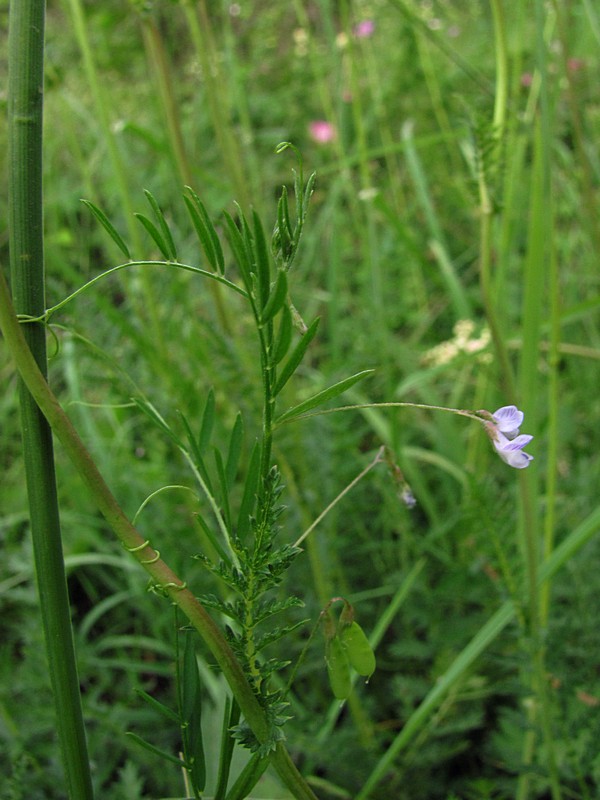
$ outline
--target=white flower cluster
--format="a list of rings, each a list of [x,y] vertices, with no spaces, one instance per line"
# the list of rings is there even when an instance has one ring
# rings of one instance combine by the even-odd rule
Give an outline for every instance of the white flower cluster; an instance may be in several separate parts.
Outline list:
[[[454,337],[437,345],[425,353],[423,360],[425,364],[433,366],[440,366],[448,363],[461,354],[477,354],[480,359],[488,358],[490,353],[482,353],[490,342],[490,331],[484,327],[478,337],[473,337],[475,326],[473,320],[465,319],[457,322],[453,329]]]

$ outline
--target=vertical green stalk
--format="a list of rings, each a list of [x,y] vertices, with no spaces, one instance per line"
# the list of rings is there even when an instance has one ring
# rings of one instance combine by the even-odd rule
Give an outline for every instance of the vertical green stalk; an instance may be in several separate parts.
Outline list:
[[[494,22],[496,69],[495,103],[494,107],[493,124],[499,142],[501,142],[506,120],[506,114],[509,82],[508,81],[508,68],[507,49],[506,30],[503,6],[501,0],[491,0],[491,5]]]
[[[535,128],[535,152],[533,172],[528,251],[525,270],[525,288],[523,323],[523,347],[520,379],[524,406],[537,413],[536,400],[539,395],[537,362],[539,358],[542,320],[542,306],[540,302],[547,280],[547,264],[551,265],[549,285],[551,309],[551,330],[554,366],[549,389],[551,446],[548,467],[545,531],[546,559],[552,554],[554,520],[558,387],[556,369],[559,330],[557,266],[553,243],[554,223],[551,174],[552,132],[546,63],[546,46],[544,35],[546,12],[542,3],[535,0],[536,39],[536,57],[540,78],[540,113]],[[517,789],[517,800],[526,800],[530,792],[531,772],[526,768],[533,762],[537,727],[541,730],[552,800],[559,800],[562,796],[557,766],[545,665],[544,626],[548,617],[550,582],[541,588],[537,580],[540,557],[540,530],[536,505],[538,487],[535,472],[522,479],[522,530],[527,556],[529,580],[530,630],[530,645],[532,649],[531,687],[534,700],[529,713],[530,730],[525,734],[522,760],[526,770],[521,775]]]
[[[94,105],[103,139],[106,146],[116,182],[120,201],[124,214],[129,236],[135,251],[140,252],[142,248],[140,226],[136,224],[133,205],[127,179],[127,171],[111,122],[108,101],[99,77],[86,25],[86,20],[82,0],[66,0],[69,7],[76,37],[82,55],[84,68],[93,98]],[[155,292],[147,275],[143,274],[138,280],[142,292],[137,291],[135,284],[130,294],[132,304],[139,319],[149,319],[152,331],[152,345],[161,356],[164,364],[169,360],[164,350],[164,339],[162,335]]]
[[[135,224],[134,212],[127,180],[125,166],[111,124],[109,109],[105,94],[101,85],[86,27],[84,11],[80,0],[67,0],[70,10],[76,37],[82,55],[84,69],[94,101],[95,110],[98,117],[98,121],[113,169],[126,222],[130,239],[137,251],[141,248],[141,240],[139,232],[139,226]]]
[[[206,178],[196,164],[193,171],[188,158],[181,124],[176,104],[176,94],[171,67],[160,30],[150,10],[144,8],[138,13],[149,66],[152,71],[158,92],[162,114],[174,163],[179,177],[183,185],[194,186],[194,174],[205,180]],[[231,325],[222,296],[221,288],[216,282],[210,281],[209,287],[222,328],[227,334],[231,334]]]
[[[386,354],[386,344],[389,340],[387,333],[387,297],[383,287],[383,278],[372,203],[364,202],[359,210],[358,227],[365,233],[361,238],[362,258],[370,276],[370,300],[371,310],[370,317],[373,323],[369,333],[373,339],[376,347],[382,354]],[[359,54],[357,42],[353,42],[351,36],[350,12],[349,3],[343,2],[340,11],[344,30],[347,31],[350,44],[346,60],[346,67],[352,100],[351,105],[352,117],[356,140],[355,146],[359,159],[358,165],[360,178],[360,190],[369,191],[372,187],[371,167],[368,150],[368,136],[365,110],[362,98],[363,92],[361,85],[365,71],[364,58]]]
[[[579,168],[577,172],[583,198],[580,216],[596,252],[600,251],[600,231],[597,221],[598,217],[599,199],[594,176],[596,170],[585,145],[584,118],[581,113],[586,107],[586,99],[582,96],[568,64],[570,45],[567,40],[568,18],[570,14],[579,13],[575,9],[554,0],[552,6],[556,18],[558,39],[562,46],[561,53],[563,60],[563,78],[566,83],[566,99],[569,107],[570,123],[572,132],[574,156],[579,162]],[[591,8],[587,8],[588,23],[593,30],[594,13]]]
[[[493,296],[491,269],[492,255],[492,226],[494,215],[493,203],[488,183],[489,173],[496,171],[502,147],[505,128],[508,85],[507,50],[504,14],[501,0],[491,0],[494,21],[496,62],[496,80],[492,135],[495,143],[488,165],[484,164],[485,154],[479,154],[479,168],[478,181],[480,209],[480,262],[479,266],[480,288],[486,316],[500,368],[500,378],[505,396],[513,401],[515,397],[515,383],[513,371],[501,331]]]
[[[154,82],[157,88],[163,119],[165,124],[172,153],[180,179],[184,185],[193,185],[193,175],[188,158],[176,103],[176,93],[170,63],[163,42],[160,30],[150,11],[144,8],[139,14],[143,38],[147,56],[148,65],[154,76]]]
[[[229,109],[227,79],[219,68],[219,61],[210,16],[205,2],[194,3],[189,0],[180,0],[188,24],[189,30],[202,70],[208,106],[210,112],[216,138],[226,169],[241,206],[246,209],[251,205],[251,197],[258,192],[251,192],[244,171],[244,164],[238,140],[233,132]]]
[[[62,550],[51,431],[29,391],[20,383],[20,415],[35,564],[48,663],[55,703],[58,735],[62,752],[67,795],[74,800],[90,800],[93,796],[70,617],[70,611]],[[17,313],[38,316],[45,311],[42,193],[43,61],[44,47],[45,3],[41,0],[20,0],[11,3],[9,13],[9,239],[12,286]],[[42,324],[31,324],[26,327],[27,342],[41,372],[45,375],[47,370],[45,331]]]

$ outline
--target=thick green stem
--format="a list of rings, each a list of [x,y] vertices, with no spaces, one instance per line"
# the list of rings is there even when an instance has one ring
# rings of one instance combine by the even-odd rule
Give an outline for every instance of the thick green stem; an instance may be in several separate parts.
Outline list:
[[[20,411],[24,457],[37,581],[48,662],[56,710],[57,729],[63,758],[67,795],[76,800],[87,800],[93,796],[70,617],[70,610],[63,558],[51,431],[29,391],[22,383],[20,389]],[[42,191],[43,69],[45,7],[43,0],[23,0],[10,4],[9,33],[9,234],[11,273],[15,303],[19,313],[37,316],[45,311]],[[45,331],[42,324],[31,324],[26,333],[30,357],[41,375],[47,373]]]
[[[125,548],[131,553],[150,576],[155,587],[179,607],[199,633],[215,658],[228,682],[245,718],[259,740],[264,742],[268,738],[269,728],[264,712],[246,679],[239,663],[224,637],[208,613],[182,581],[160,557],[160,553],[138,532],[125,515],[98,470],[94,462],[40,371],[24,338],[22,330],[12,308],[8,287],[0,271],[0,326],[8,348],[25,383],[91,493],[95,503]],[[271,761],[294,797],[307,800],[315,800],[315,796],[294,765],[284,747],[279,745],[270,756]]]

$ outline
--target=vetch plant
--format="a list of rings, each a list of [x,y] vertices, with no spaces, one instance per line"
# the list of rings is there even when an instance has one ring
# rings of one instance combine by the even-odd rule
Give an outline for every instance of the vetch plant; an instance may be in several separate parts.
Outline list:
[[[278,396],[296,372],[317,332],[318,318],[306,326],[290,300],[288,274],[297,253],[315,178],[314,174],[304,181],[301,157],[297,151],[298,167],[294,187],[295,215],[291,211],[285,187],[278,202],[276,222],[269,242],[256,212],[248,219],[239,207],[235,217],[224,213],[227,254],[200,198],[188,187],[185,202],[209,270],[179,261],[176,245],[159,203],[146,191],[152,216],[135,215],[165,260],[161,261],[132,260],[129,247],[102,211],[88,201],[88,207],[129,261],[106,272],[39,317],[22,317],[22,323],[45,322],[77,294],[119,269],[151,266],[186,270],[218,282],[247,300],[256,328],[263,401],[261,433],[249,456],[241,499],[232,491],[238,478],[245,430],[241,414],[237,414],[225,453],[210,445],[216,411],[214,397],[209,392],[199,430],[180,412],[179,427],[144,397],[134,397],[136,405],[185,457],[208,507],[196,515],[210,549],[194,556],[215,578],[221,592],[193,595],[188,584],[168,568],[153,543],[139,534],[127,521],[41,376],[30,376],[31,367],[18,361],[23,375],[31,379],[30,390],[65,444],[125,547],[150,574],[153,590],[177,603],[209,645],[234,694],[223,719],[223,746],[219,767],[220,783],[225,793],[233,749],[232,736],[255,754],[244,780],[244,791],[249,792],[271,759],[295,797],[311,797],[311,791],[292,764],[283,745],[287,694],[272,677],[289,663],[262,655],[266,648],[293,632],[301,622],[274,627],[271,620],[303,602],[295,596],[273,598],[273,592],[301,550],[298,546],[306,534],[293,545],[281,540],[282,481],[272,454],[274,433],[280,426],[312,415],[363,407],[423,408],[448,412],[483,421],[501,457],[512,466],[525,467],[531,458],[521,450],[533,437],[518,435],[523,415],[515,406],[502,407],[494,414],[410,403],[385,403],[316,410],[366,377],[371,371],[365,370],[342,380],[278,414]],[[375,670],[375,656],[347,601],[338,623],[326,633],[327,669],[335,696],[346,700],[351,690],[351,668],[367,677]],[[178,760],[196,797],[200,796],[206,781],[199,713],[194,710],[198,694],[192,640],[188,636],[181,680],[185,694],[179,713],[163,710],[166,717],[179,720],[184,733],[183,758]],[[12,320],[5,314],[3,324],[16,352],[22,350],[17,331],[11,332]],[[228,621],[223,634],[206,614],[211,608]],[[172,762],[174,758],[136,736],[137,741]],[[233,261],[241,281],[226,275]],[[398,472],[397,481],[406,488],[402,474]],[[277,153],[292,146],[282,142]],[[379,455],[361,475],[381,460]]]
[[[270,678],[289,662],[263,657],[263,650],[294,630],[299,623],[279,627],[267,626],[274,616],[302,603],[297,597],[277,599],[271,593],[301,550],[295,544],[279,543],[282,483],[272,455],[277,398],[299,366],[318,329],[318,318],[306,326],[290,301],[287,275],[296,255],[314,181],[314,173],[304,182],[301,156],[294,186],[295,216],[291,213],[285,188],[278,203],[276,222],[270,242],[256,212],[248,219],[239,207],[235,217],[224,214],[229,255],[224,252],[217,232],[198,196],[189,187],[185,202],[209,270],[178,261],[177,248],[162,210],[150,191],[145,193],[153,216],[135,215],[165,260],[161,261],[133,261],[127,245],[103,212],[88,201],[87,206],[129,261],[99,276],[127,268],[155,266],[171,269],[184,269],[209,278],[235,291],[247,301],[256,326],[263,399],[261,435],[250,453],[241,497],[234,508],[232,497],[243,447],[243,420],[237,415],[225,454],[210,444],[215,414],[214,397],[209,393],[199,431],[182,413],[178,429],[146,397],[134,397],[135,404],[183,454],[208,505],[196,516],[211,550],[195,556],[216,579],[219,593],[194,596],[187,583],[168,568],[157,548],[130,523],[109,490],[66,415],[32,361],[10,303],[6,285],[0,280],[0,324],[29,390],[57,434],[91,490],[96,502],[126,548],[151,577],[150,589],[176,603],[204,639],[228,681],[233,695],[223,722],[223,746],[219,767],[219,784],[224,798],[233,750],[232,736],[256,753],[243,780],[243,797],[250,791],[270,761],[295,797],[312,798],[312,792],[295,768],[284,746],[282,727],[286,720],[284,694]],[[175,760],[183,769],[194,796],[199,797],[206,781],[197,703],[197,676],[189,637],[181,676],[183,699],[179,713],[153,702],[168,719],[181,721],[184,758]],[[281,414],[276,421],[289,421],[339,395],[371,373],[368,369],[336,383]],[[53,313],[100,279],[95,279],[53,308],[38,316],[23,314],[20,321],[27,326],[46,324]],[[207,614],[210,607],[229,620],[223,634]],[[224,277],[230,261],[234,261],[241,284]],[[173,763],[174,757],[137,737],[137,741]],[[285,142],[276,151],[293,147]]]
[[[72,410],[92,452],[103,452],[112,480],[133,510],[144,497],[158,509],[136,532],[112,504],[92,462],[20,346],[18,325],[1,316],[2,347],[13,354],[35,398],[28,398],[24,462],[32,478],[32,530],[41,609],[11,615],[18,649],[6,642],[8,676],[29,630],[43,619],[53,651],[48,652],[58,723],[53,727],[66,750],[64,785],[46,768],[45,751],[56,762],[52,738],[45,736],[41,716],[27,721],[37,695],[30,681],[9,687],[16,698],[6,707],[8,749],[24,748],[24,786],[9,780],[16,796],[211,796],[225,800],[257,794],[252,781],[269,763],[284,771],[291,794],[307,790],[292,772],[281,738],[290,736],[313,791],[321,791],[317,776],[343,784],[323,793],[360,799],[500,792],[518,799],[593,793],[596,786],[589,709],[569,718],[586,670],[572,667],[572,642],[594,654],[593,626],[568,576],[554,589],[554,576],[600,527],[590,464],[594,461],[593,368],[574,371],[573,357],[593,359],[594,303],[581,307],[580,288],[593,282],[594,268],[579,225],[560,226],[570,215],[597,241],[588,126],[576,123],[590,96],[588,83],[573,80],[570,53],[591,60],[595,13],[536,0],[525,14],[519,5],[490,1],[496,47],[481,47],[493,31],[484,9],[458,51],[432,28],[443,24],[448,34],[473,23],[461,9],[430,25],[427,12],[393,3],[375,29],[381,47],[372,47],[373,23],[319,4],[318,17],[296,2],[296,57],[272,59],[268,43],[289,35],[290,14],[277,12],[250,26],[236,3],[207,26],[205,2],[143,7],[139,18],[164,109],[158,122],[135,44],[137,26],[121,25],[123,14],[104,15],[103,36],[120,29],[108,82],[95,73],[89,42],[98,37],[93,4],[67,3],[78,39],[89,18],[83,69],[52,71],[51,114],[67,88],[62,124],[46,126],[48,263],[52,292],[86,268],[84,232],[69,201],[97,165],[89,198],[109,204],[120,227],[129,224],[126,246],[112,227],[125,261],[112,271],[113,287],[123,269],[136,276],[111,298],[98,277],[97,299],[78,315],[100,345],[106,317],[117,326],[120,363],[142,387],[136,408],[111,413],[107,400],[130,399],[119,379],[98,399],[102,383],[85,390],[103,409]],[[137,560],[166,604],[121,602],[109,607],[122,632],[145,630],[170,663],[140,661],[145,699],[170,724],[164,733],[127,713],[109,661],[92,664],[82,643],[81,600],[69,615],[59,531],[50,518],[52,452],[36,441],[39,404],[126,548],[118,560]],[[43,3],[11,2],[11,294],[29,348],[44,373],[48,313],[42,288],[40,61],[32,60],[27,35],[42,39]],[[310,133],[333,152],[319,192],[323,225],[310,230],[301,279],[313,287],[304,324],[290,302],[297,299],[289,267],[299,230],[291,213],[298,198],[281,196],[265,282],[252,207],[272,195],[273,172],[255,148],[274,119],[309,135],[308,107],[325,122]],[[363,709],[359,691],[323,711],[326,640],[296,680],[271,660],[291,658],[304,632],[290,629],[302,616],[300,599],[312,599],[311,577],[322,608],[340,580],[361,616],[369,605],[369,639],[381,665]],[[336,395],[322,377],[352,363],[343,376],[362,369],[361,363],[383,365],[376,390],[386,397],[438,402],[450,385],[454,404],[491,412],[444,409],[478,422],[468,429],[454,418],[428,419],[423,431],[410,426],[402,404],[352,407],[350,420],[278,430]],[[90,777],[69,621],[75,626],[86,714],[95,716],[94,697],[106,698],[122,728],[140,732],[153,756],[145,762],[139,790],[113,784],[125,745],[118,734],[109,742],[103,721],[90,727],[95,767]],[[228,185],[244,211],[210,221],[196,195],[185,194],[203,254],[189,236],[175,243],[150,193],[145,214],[133,215],[137,175],[151,174],[151,189],[169,208],[175,232],[193,228],[177,215],[169,188],[202,180],[208,202],[222,202]],[[348,498],[361,477],[389,458],[380,453],[328,506],[342,470],[355,475],[379,440],[395,451],[415,495],[396,464],[388,464],[396,490],[383,487],[383,504],[365,489]],[[85,504],[68,469],[59,476],[65,512],[85,506],[78,521],[87,556],[100,561],[115,542],[105,542],[106,525],[88,526]],[[63,393],[78,399],[70,370],[89,379],[94,373],[82,348],[70,351],[78,330],[61,331],[53,372]],[[200,705],[206,730],[216,700],[197,650],[221,673],[223,752],[203,758]],[[357,673],[350,668],[346,639],[335,618],[328,659],[344,696]],[[162,667],[172,676],[171,648],[160,640],[169,603],[177,606],[176,688],[154,683]],[[241,783],[230,781],[231,729],[256,750]],[[131,421],[148,454],[131,465],[103,444],[112,433],[128,444]],[[73,54],[64,12],[50,16],[54,64]],[[411,666],[401,628],[417,610],[424,657]],[[531,437],[544,419],[544,467],[519,474],[510,469],[527,470]],[[316,334],[314,315],[325,309],[327,327],[308,368],[294,369],[293,352],[301,365]],[[7,573],[25,581],[33,565],[11,567],[12,536],[1,537]],[[298,552],[330,508],[346,497],[346,509]],[[32,103],[22,106],[15,85],[33,63],[38,72],[26,85]],[[455,100],[464,92],[473,135],[457,125]],[[120,91],[122,61],[134,68],[140,91]],[[176,505],[162,494],[173,479],[194,502]],[[71,538],[66,545],[69,586],[81,586]],[[295,735],[278,723],[291,685]],[[154,545],[180,562],[184,580],[169,572]],[[166,790],[173,763],[185,775],[185,789]],[[109,652],[108,627],[96,628],[94,652]],[[130,123],[117,143],[108,107]],[[570,417],[579,437],[560,425],[560,407],[581,409]],[[135,563],[127,574],[133,597],[145,580]],[[517,84],[523,57],[535,78],[527,90]],[[455,325],[453,339],[429,351],[437,332]],[[407,50],[386,47],[409,31],[416,46]],[[419,574],[423,593],[413,603],[407,576]],[[579,281],[559,279],[562,264],[576,263]],[[23,595],[3,580],[3,595],[18,608]],[[64,137],[77,136],[74,158],[63,161]],[[568,188],[559,214],[553,209],[556,182]],[[415,124],[397,141],[397,120],[408,114]],[[86,583],[99,598],[95,567],[84,567]],[[98,620],[104,604],[91,594],[89,620]],[[186,160],[185,137],[197,144],[198,160]],[[286,566],[310,579],[284,584]],[[574,132],[569,148],[559,147],[567,120]],[[232,341],[238,326],[249,327],[249,342]],[[479,711],[486,722],[486,736],[473,736]],[[462,759],[454,741],[477,743]],[[272,413],[260,419],[270,382]],[[130,159],[131,133],[145,143]],[[505,671],[521,668],[505,694]],[[91,251],[93,269],[105,251],[101,243]],[[456,610],[461,624],[435,624]],[[157,428],[150,432],[139,419],[140,408]],[[474,179],[480,191],[476,210],[469,190]],[[373,430],[350,452],[360,428]],[[574,523],[587,501],[596,511]],[[483,400],[499,387],[502,405]],[[244,277],[245,244],[249,244],[248,287]],[[361,203],[377,184],[378,202]],[[505,480],[478,480],[488,469]],[[211,349],[212,333],[229,352]],[[77,119],[95,119],[82,135]],[[428,349],[420,371],[412,359]],[[479,258],[480,290],[472,283]]]

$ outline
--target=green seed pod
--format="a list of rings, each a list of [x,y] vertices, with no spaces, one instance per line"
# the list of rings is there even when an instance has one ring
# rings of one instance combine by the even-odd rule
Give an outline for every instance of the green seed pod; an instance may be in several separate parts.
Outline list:
[[[327,641],[326,650],[326,661],[329,680],[331,688],[335,697],[340,700],[344,700],[348,698],[351,692],[350,668],[346,652],[338,637],[335,636]]]
[[[372,675],[376,667],[376,662],[375,655],[362,628],[354,620],[350,625],[342,628],[339,635],[344,650],[351,665],[359,675],[368,676]]]

